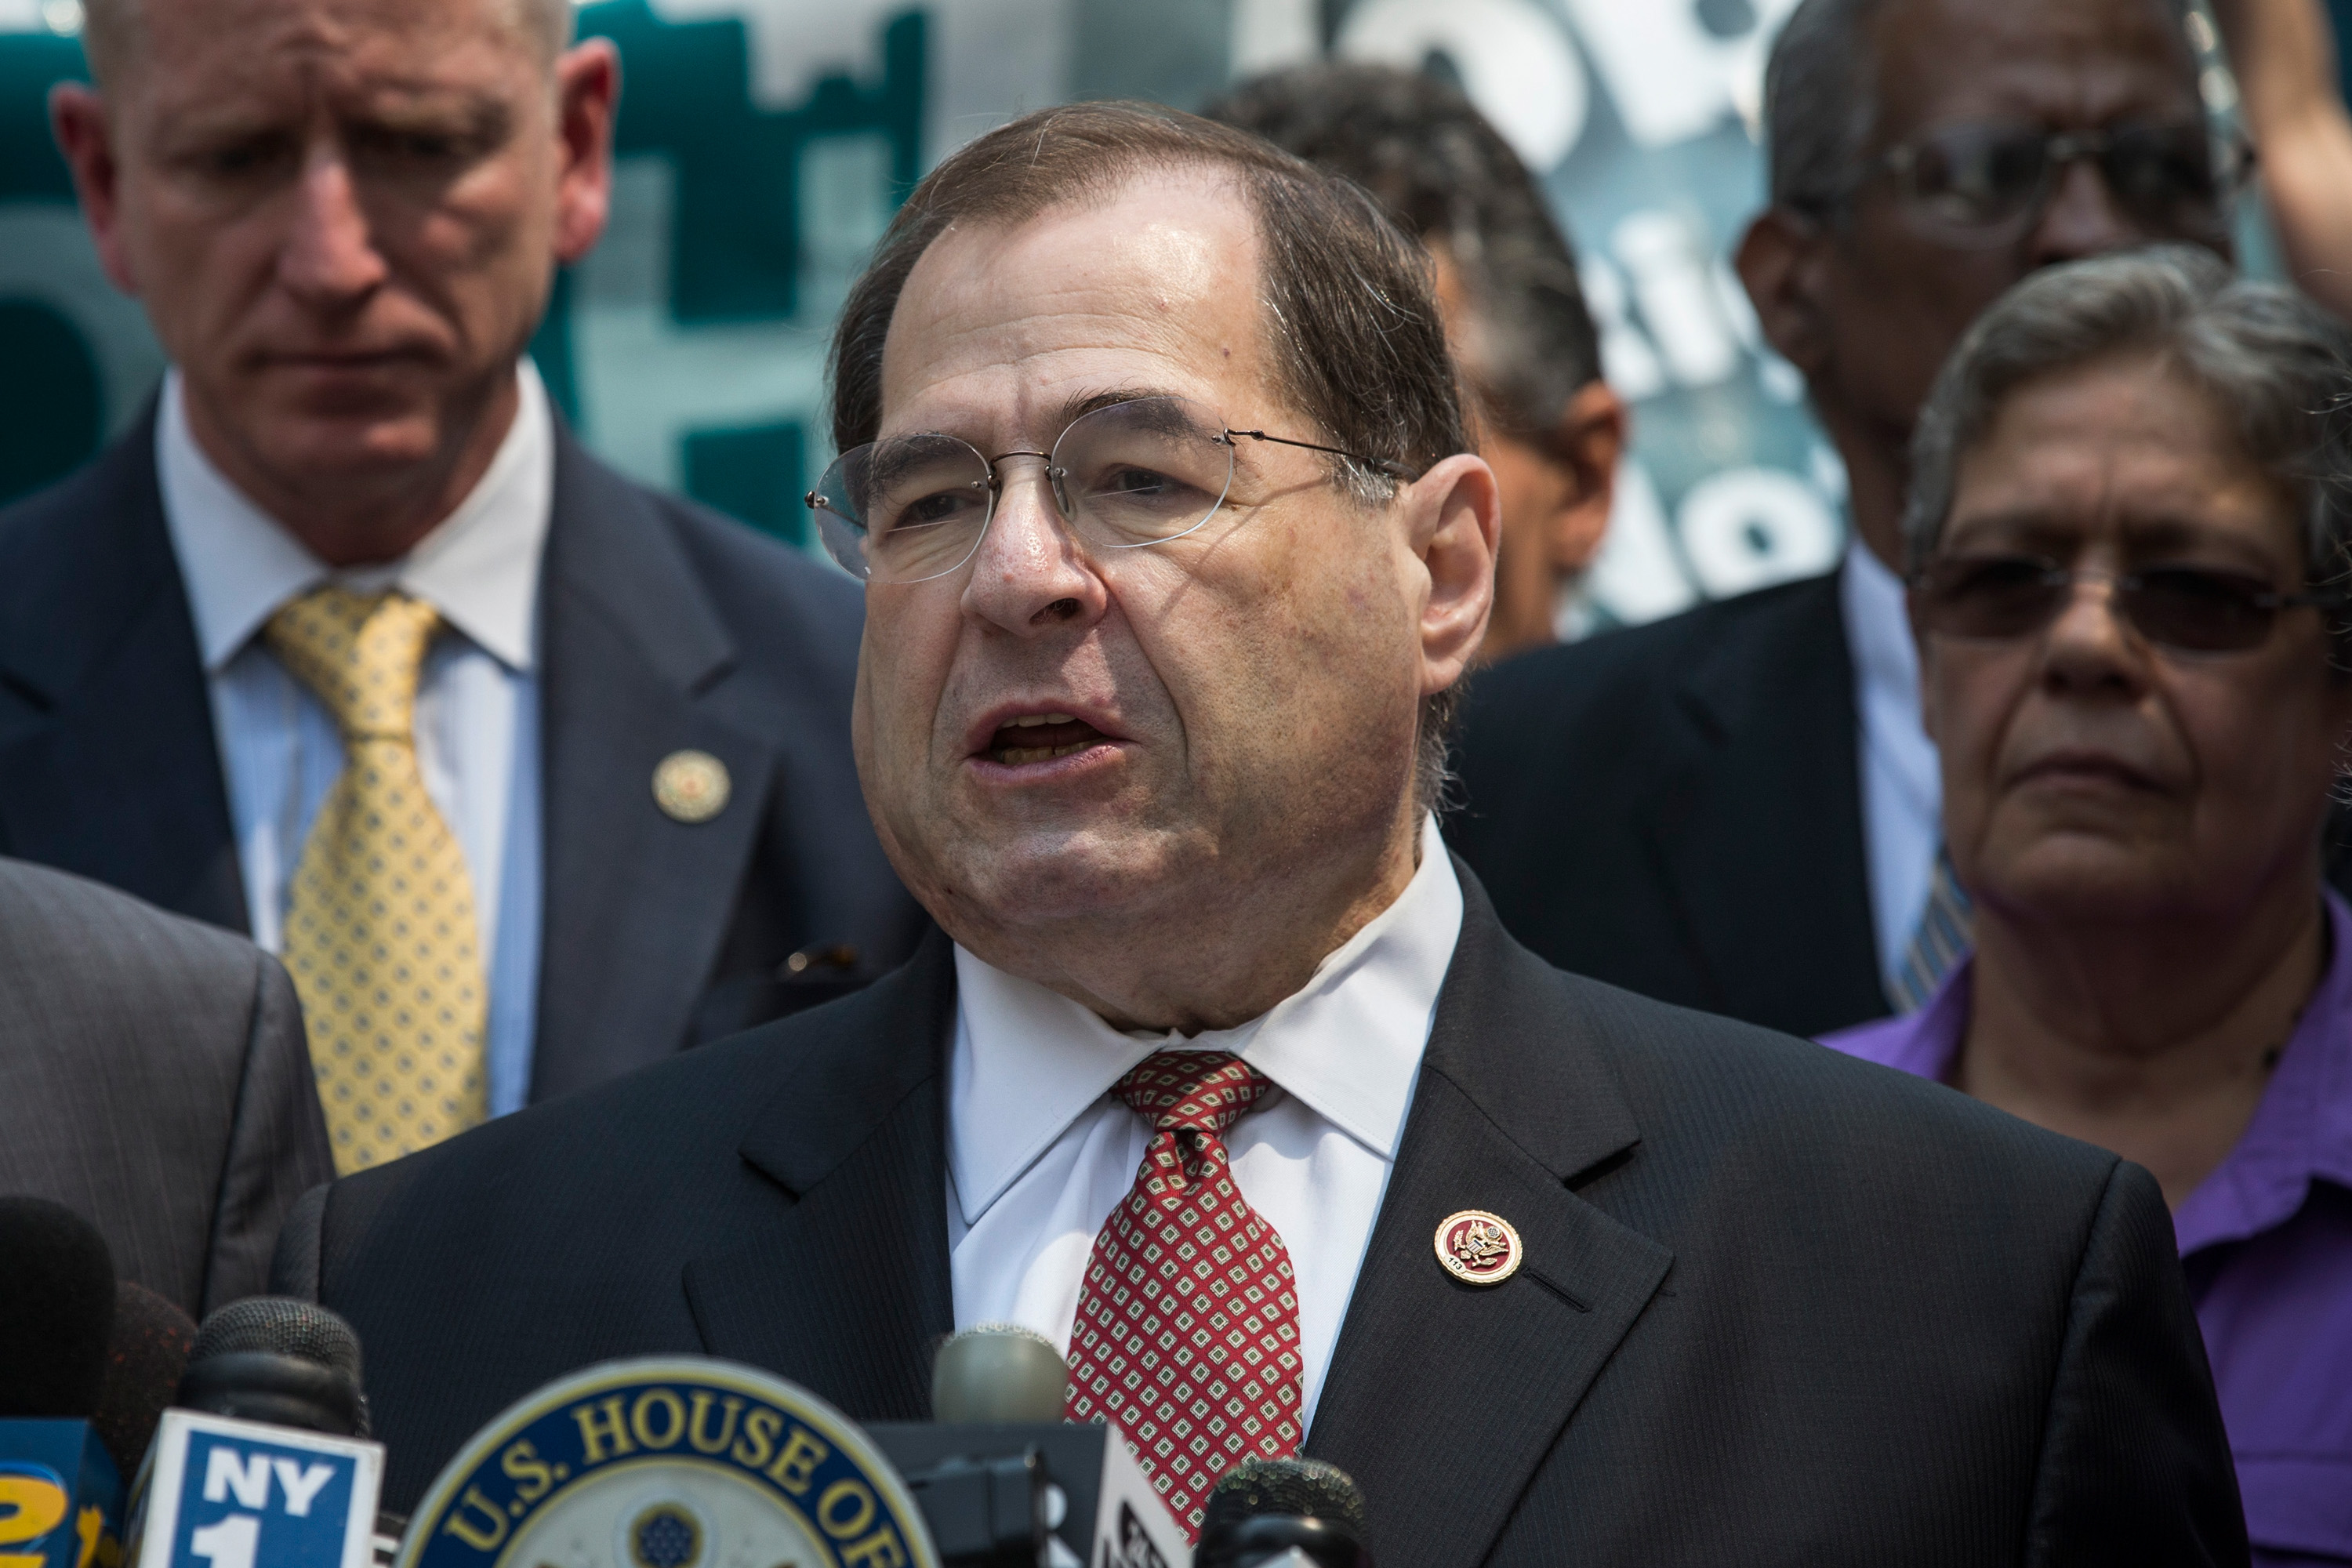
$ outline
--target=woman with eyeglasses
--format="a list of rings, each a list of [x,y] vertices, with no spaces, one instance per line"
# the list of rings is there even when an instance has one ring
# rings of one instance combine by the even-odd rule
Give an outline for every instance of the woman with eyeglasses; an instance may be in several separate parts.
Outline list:
[[[2172,246],[2056,267],[2021,283],[1979,320],[1941,373],[1918,426],[1906,531],[1925,716],[1942,759],[1947,871],[1973,910],[1952,918],[1974,949],[1920,1012],[1828,1037],[1835,1048],[1939,1080],[2032,1121],[2115,1151],[2151,1169],[2166,1192],[2231,1439],[2258,1563],[2352,1562],[2352,911],[2322,884],[2321,830],[2352,749],[2352,696],[2340,586],[2352,534],[2352,335],[2290,289],[2242,281],[2203,250]]]

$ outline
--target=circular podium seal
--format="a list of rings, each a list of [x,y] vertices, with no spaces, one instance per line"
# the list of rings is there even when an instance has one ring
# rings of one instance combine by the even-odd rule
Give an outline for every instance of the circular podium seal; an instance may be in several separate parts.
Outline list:
[[[438,1476],[411,1519],[394,1568],[940,1568],[936,1552],[910,1493],[886,1458],[843,1414],[804,1389],[761,1371],[703,1357],[662,1357],[601,1363],[549,1384],[507,1409],[474,1437]]]

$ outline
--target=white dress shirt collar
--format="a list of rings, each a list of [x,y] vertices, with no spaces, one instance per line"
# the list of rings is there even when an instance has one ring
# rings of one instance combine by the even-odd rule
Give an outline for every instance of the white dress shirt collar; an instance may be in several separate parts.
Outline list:
[[[453,627],[515,672],[531,669],[540,566],[553,501],[553,432],[547,395],[534,365],[526,357],[518,366],[519,410],[489,467],[460,505],[399,562],[336,574],[236,488],[199,447],[189,425],[181,377],[175,369],[166,376],[156,437],[158,470],[166,521],[186,586],[205,668],[216,675],[286,601],[331,578],[366,593],[394,586],[435,606]]]
[[[950,1163],[965,1225],[973,1225],[1021,1174],[1128,1071],[1158,1050],[1187,1049],[1232,1051],[1375,1155],[1391,1161],[1410,1105],[1434,1003],[1458,942],[1464,906],[1461,887],[1433,817],[1424,821],[1419,869],[1395,901],[1323,961],[1307,985],[1257,1018],[1232,1029],[1193,1035],[1118,1032],[1085,1005],[956,949],[960,1016],[956,1058],[950,1068]]]

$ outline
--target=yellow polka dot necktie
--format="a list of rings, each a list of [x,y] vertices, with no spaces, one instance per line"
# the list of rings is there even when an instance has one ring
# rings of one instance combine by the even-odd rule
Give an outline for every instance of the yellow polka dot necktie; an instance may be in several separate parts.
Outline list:
[[[435,1143],[486,1119],[485,990],[470,878],[459,844],[425,790],[415,747],[414,715],[422,661],[441,618],[433,607],[397,593],[365,595],[327,585],[289,601],[270,618],[263,637],[282,664],[320,699],[343,735],[345,764],[311,827],[288,895],[281,953],[299,990],[338,1173],[349,1173]]]

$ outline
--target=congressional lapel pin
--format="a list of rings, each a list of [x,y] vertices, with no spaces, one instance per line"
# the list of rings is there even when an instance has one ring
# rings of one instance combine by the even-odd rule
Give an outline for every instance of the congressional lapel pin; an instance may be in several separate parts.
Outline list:
[[[1485,1211],[1465,1210],[1447,1216],[1438,1226],[1434,1240],[1436,1258],[1447,1273],[1465,1284],[1491,1287],[1508,1279],[1517,1270],[1524,1257],[1524,1248],[1516,1228],[1497,1215]]]
[[[708,822],[722,812],[730,796],[731,782],[727,767],[719,758],[700,750],[686,749],[672,752],[660,761],[653,775],[653,793],[659,807],[670,818],[688,825]]]

